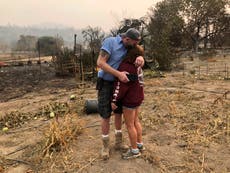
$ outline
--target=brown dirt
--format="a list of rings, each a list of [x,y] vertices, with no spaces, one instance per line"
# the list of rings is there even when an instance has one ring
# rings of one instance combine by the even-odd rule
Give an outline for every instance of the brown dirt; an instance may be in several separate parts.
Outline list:
[[[122,160],[119,152],[113,150],[114,138],[114,132],[113,119],[111,123],[111,158],[106,161],[100,159],[99,155],[101,143],[100,126],[100,118],[98,114],[94,114],[86,115],[83,110],[85,100],[90,99],[95,99],[96,95],[94,83],[87,83],[84,88],[77,87],[76,82],[73,78],[56,78],[47,66],[39,78],[37,68],[29,69],[27,74],[24,69],[18,69],[2,72],[0,76],[1,81],[0,90],[0,103],[1,129],[7,125],[10,129],[6,132],[1,131],[0,142],[0,172],[11,173],[30,173],[35,172],[42,173],[51,172],[57,173],[61,172],[72,173],[80,172],[95,173],[127,173],[131,172],[142,173],[157,173],[166,172],[170,173],[187,172],[208,172],[221,172],[225,173],[230,172],[230,95],[230,86],[228,80],[197,80],[191,76],[182,77],[182,73],[167,73],[165,78],[151,78],[149,77],[145,79],[145,99],[140,116],[143,126],[143,138],[147,149],[140,158],[132,160]],[[53,107],[54,103],[67,104],[74,123],[78,126],[82,125],[82,132],[69,141],[60,151],[56,151],[49,155],[42,156],[48,131],[49,133],[50,123],[57,120],[50,118],[44,110],[48,105]],[[59,123],[63,123],[65,114],[59,111]],[[128,144],[127,132],[124,125],[125,140]],[[69,100],[72,94],[76,95],[76,100]],[[17,116],[22,117],[21,115],[27,116],[31,118],[16,118]],[[8,116],[10,119],[3,118]]]

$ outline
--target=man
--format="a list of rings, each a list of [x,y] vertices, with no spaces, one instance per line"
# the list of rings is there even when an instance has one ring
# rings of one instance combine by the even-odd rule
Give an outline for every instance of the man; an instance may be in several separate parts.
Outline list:
[[[103,159],[109,159],[109,138],[110,118],[112,110],[111,107],[111,100],[113,92],[113,86],[114,78],[117,77],[120,81],[124,82],[128,82],[129,80],[127,77],[127,72],[123,71],[121,72],[117,70],[123,58],[126,54],[128,49],[134,47],[140,40],[140,32],[133,28],[129,28],[124,34],[118,35],[115,37],[110,37],[104,40],[98,57],[97,64],[100,69],[98,73],[98,80],[97,84],[98,96],[98,107],[100,115],[102,119],[101,121],[102,137],[103,146],[102,148],[101,155]],[[114,112],[115,118],[115,149],[121,150],[125,148],[122,142],[122,133],[121,129],[122,123],[122,106]],[[136,58],[135,64],[138,66],[144,66],[144,57],[140,56]]]

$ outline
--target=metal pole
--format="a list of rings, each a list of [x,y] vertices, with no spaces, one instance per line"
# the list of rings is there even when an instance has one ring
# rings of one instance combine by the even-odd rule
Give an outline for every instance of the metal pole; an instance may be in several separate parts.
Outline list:
[[[77,34],[74,34],[74,55],[76,55],[76,40]]]
[[[92,55],[92,74],[93,76],[92,75],[93,79],[95,75],[95,61],[94,60],[95,56],[95,52],[93,48]]]
[[[39,73],[39,79],[40,81],[41,73],[41,65],[40,52],[40,42],[38,40],[38,49],[39,63],[39,68],[40,66]]]
[[[81,54],[82,50],[82,46],[80,44],[80,77],[81,81],[84,81],[83,70],[82,56],[82,52]]]
[[[74,67],[75,79],[77,79],[77,68],[76,64],[77,60],[76,47],[76,40],[77,34],[74,34]]]
[[[80,51],[79,49],[80,53],[79,61],[80,71],[79,69],[80,73],[80,80],[82,80],[82,71],[81,68],[82,70],[81,64],[82,66],[81,61],[81,55],[82,57],[81,52],[81,44],[80,46]]]

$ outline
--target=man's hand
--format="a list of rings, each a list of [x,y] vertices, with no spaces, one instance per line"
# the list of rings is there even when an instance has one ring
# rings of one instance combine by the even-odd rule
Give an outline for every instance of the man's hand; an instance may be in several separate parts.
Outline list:
[[[127,76],[128,73],[129,75],[129,73],[125,71],[121,71],[123,72],[120,72],[118,78],[121,82],[125,83],[129,82],[129,80]]]
[[[109,58],[110,55],[105,51],[101,50],[99,56],[97,60],[97,66],[108,73],[109,73],[118,78],[120,81],[125,83],[129,81],[126,75],[127,74],[129,73],[125,72],[121,72],[111,67],[107,62]]]
[[[143,57],[142,56],[138,56],[136,59],[134,64],[138,67],[143,67],[144,66],[144,62],[145,62]]]

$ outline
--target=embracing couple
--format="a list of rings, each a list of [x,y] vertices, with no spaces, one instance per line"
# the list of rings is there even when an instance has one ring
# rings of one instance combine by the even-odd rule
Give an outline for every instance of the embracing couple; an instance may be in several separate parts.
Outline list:
[[[142,127],[138,117],[139,107],[144,99],[143,84],[143,75],[141,67],[144,65],[144,57],[143,59],[144,52],[143,48],[138,44],[140,40],[140,32],[134,28],[129,28],[126,32],[115,37],[110,37],[105,39],[102,44],[97,62],[97,65],[100,69],[98,73],[97,87],[98,93],[98,107],[101,118],[102,142],[103,143],[101,153],[101,157],[104,159],[109,159],[110,150],[109,147],[109,134],[111,113],[114,112],[115,124],[115,150],[126,151],[127,152],[122,153],[122,158],[125,159],[135,158],[140,156],[141,152],[144,148],[142,138]],[[122,137],[122,113],[124,118],[128,133],[130,142],[130,147],[124,145]]]

